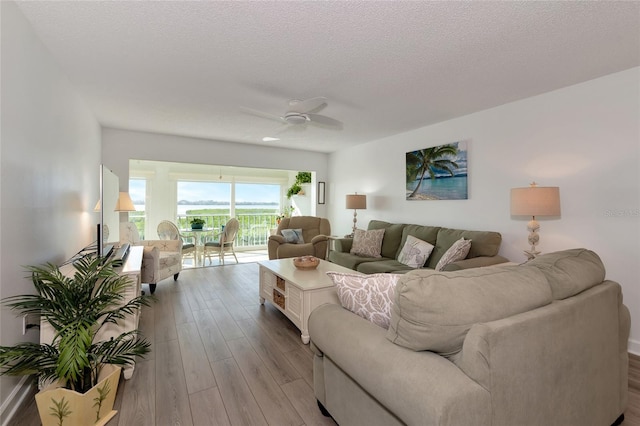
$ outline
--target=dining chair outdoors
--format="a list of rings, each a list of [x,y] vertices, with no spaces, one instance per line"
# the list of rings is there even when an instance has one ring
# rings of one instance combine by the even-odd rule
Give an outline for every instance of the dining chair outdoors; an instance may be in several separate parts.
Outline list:
[[[235,257],[236,263],[239,263],[234,249],[234,244],[239,228],[239,223],[237,219],[231,218],[226,224],[218,237],[218,241],[208,242],[204,243],[204,254],[211,265],[211,254],[216,252],[222,265],[226,264],[223,257],[227,254],[231,254]]]

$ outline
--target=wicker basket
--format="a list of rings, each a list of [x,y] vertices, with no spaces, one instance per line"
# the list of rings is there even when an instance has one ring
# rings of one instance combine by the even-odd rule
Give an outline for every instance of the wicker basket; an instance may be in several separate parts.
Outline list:
[[[296,268],[303,270],[311,270],[316,269],[320,262],[320,260],[313,256],[303,256],[301,257],[297,257],[293,259],[293,263]]]

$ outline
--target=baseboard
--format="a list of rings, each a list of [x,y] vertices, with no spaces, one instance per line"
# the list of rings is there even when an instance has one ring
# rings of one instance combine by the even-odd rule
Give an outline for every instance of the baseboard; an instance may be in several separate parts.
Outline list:
[[[1,426],[7,426],[12,424],[12,419],[16,416],[17,412],[23,404],[27,398],[31,397],[32,394],[35,393],[35,385],[31,376],[23,376],[19,382],[5,401],[0,408],[0,412]]]
[[[639,356],[640,356],[640,342],[635,340],[629,339],[628,344],[628,351],[633,354]]]

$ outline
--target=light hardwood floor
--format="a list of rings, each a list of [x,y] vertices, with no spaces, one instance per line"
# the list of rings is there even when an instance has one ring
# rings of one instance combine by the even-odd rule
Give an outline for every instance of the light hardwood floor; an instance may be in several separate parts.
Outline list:
[[[278,311],[267,303],[263,306],[258,303],[258,264],[241,264],[210,268],[183,270],[178,281],[168,280],[159,283],[155,294],[157,302],[142,312],[140,329],[152,344],[152,351],[145,359],[138,362],[131,380],[121,380],[116,401],[117,416],[109,422],[108,426],[169,425],[199,426],[220,425],[336,425],[333,421],[320,415],[313,393],[312,354],[308,346],[301,343],[299,331]],[[631,357],[629,378],[630,382],[629,403],[624,426],[640,426],[640,357]],[[15,426],[40,425],[34,401],[30,398],[30,404],[21,410]]]

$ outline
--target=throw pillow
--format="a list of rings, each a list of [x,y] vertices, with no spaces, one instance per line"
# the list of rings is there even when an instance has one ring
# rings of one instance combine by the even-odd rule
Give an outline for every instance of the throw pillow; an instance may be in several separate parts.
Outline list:
[[[434,248],[433,245],[425,241],[419,239],[411,235],[408,235],[405,243],[398,257],[398,261],[401,263],[414,268],[419,268],[423,267]]]
[[[465,259],[469,252],[471,247],[471,240],[466,240],[462,238],[458,240],[447,250],[438,263],[435,268],[436,271],[441,271],[444,267],[450,263],[460,260]]]
[[[336,286],[338,297],[343,307],[381,327],[387,329],[389,328],[392,301],[393,301],[395,288],[399,278],[401,275],[384,273],[378,274],[366,275],[331,272],[326,273]]]
[[[378,258],[382,257],[381,252],[382,241],[385,233],[385,229],[378,229],[365,231],[360,229],[356,229],[352,246],[350,253],[361,256]]]
[[[287,243],[298,244],[303,244],[304,240],[302,234],[302,229],[282,229],[281,233]]]

